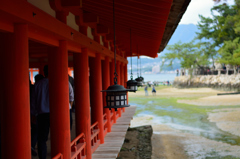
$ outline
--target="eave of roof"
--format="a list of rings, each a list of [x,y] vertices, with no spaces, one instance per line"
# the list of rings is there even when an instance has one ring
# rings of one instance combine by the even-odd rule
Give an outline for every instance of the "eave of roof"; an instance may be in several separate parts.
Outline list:
[[[169,16],[165,29],[164,34],[162,40],[162,42],[159,48],[158,52],[162,52],[167,45],[171,37],[178,25],[189,4],[191,0],[173,0],[173,3],[170,11]]]
[[[142,0],[122,0],[120,1],[115,1],[115,10],[116,32],[116,40],[118,48],[125,50],[127,56],[138,56],[143,55],[151,57],[156,57],[158,52],[163,51],[179,23],[191,0],[148,0],[150,1]],[[99,1],[91,0],[83,0],[82,9],[86,12],[90,12],[96,14],[99,18],[99,24],[106,26],[110,29],[111,34],[113,34],[113,6],[112,0],[103,0]],[[132,55],[130,49],[130,30],[131,28],[132,50]]]

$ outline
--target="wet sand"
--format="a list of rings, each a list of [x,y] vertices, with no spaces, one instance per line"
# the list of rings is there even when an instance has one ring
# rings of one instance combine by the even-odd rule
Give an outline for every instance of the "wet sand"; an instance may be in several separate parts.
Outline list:
[[[184,133],[178,130],[172,128],[167,125],[160,125],[156,123],[153,123],[152,117],[150,114],[149,116],[139,117],[134,117],[131,123],[131,127],[143,125],[147,125],[151,124],[153,128],[152,145],[153,146],[152,157],[154,159],[163,159],[196,158],[217,157],[215,156],[222,157],[227,156],[240,157],[240,146],[234,146],[229,144],[216,141],[212,140],[196,135],[188,133]],[[168,97],[168,96],[181,97],[192,97],[198,99],[186,100],[178,100],[179,103],[183,103],[200,106],[233,106],[233,108],[216,109],[208,113],[208,120],[211,122],[215,122],[217,127],[222,130],[230,133],[236,135],[240,136],[240,108],[234,107],[240,105],[240,95],[225,95],[217,96],[216,93],[224,93],[221,91],[219,91],[208,88],[190,89],[185,89],[167,88],[161,90],[157,92],[157,96]],[[144,92],[134,94],[134,96],[139,96],[144,95]]]

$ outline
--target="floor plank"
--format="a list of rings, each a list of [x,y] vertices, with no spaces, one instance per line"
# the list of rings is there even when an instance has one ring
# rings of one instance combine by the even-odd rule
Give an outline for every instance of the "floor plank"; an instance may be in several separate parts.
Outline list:
[[[130,106],[132,107],[125,108],[125,111],[120,118],[118,118],[116,123],[112,126],[111,131],[105,136],[104,140],[104,144],[101,144],[92,155],[92,159],[114,159],[112,158],[116,159],[120,151],[125,138],[126,133],[129,126],[132,118],[135,112],[136,108],[135,106]]]

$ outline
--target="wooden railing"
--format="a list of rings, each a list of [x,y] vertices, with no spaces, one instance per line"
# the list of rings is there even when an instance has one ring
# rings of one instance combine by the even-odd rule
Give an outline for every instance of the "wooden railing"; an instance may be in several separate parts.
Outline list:
[[[107,129],[107,125],[106,125],[108,121],[107,120],[107,114],[105,112],[103,116],[103,120],[104,124],[103,122],[104,126],[104,131],[105,129],[106,127]]]
[[[60,153],[59,153],[54,157],[51,159],[63,159],[63,155]]]
[[[100,131],[98,127],[98,122],[95,122],[91,127],[91,139],[92,153],[94,152],[100,143],[99,137],[99,133]]]
[[[86,150],[85,146],[86,148],[85,135],[82,133],[76,137],[71,143],[71,159],[84,159],[86,156]]]
[[[107,119],[107,115],[108,114],[104,113],[103,117],[103,121],[104,133],[104,137],[107,133],[107,129],[108,129],[107,125],[108,121]]]

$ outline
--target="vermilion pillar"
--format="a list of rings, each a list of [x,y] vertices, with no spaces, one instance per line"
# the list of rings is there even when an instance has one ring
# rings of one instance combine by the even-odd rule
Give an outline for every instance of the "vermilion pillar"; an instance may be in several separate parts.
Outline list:
[[[118,84],[121,85],[121,71],[120,66],[121,64],[118,60],[117,65],[117,72],[118,76],[117,81]],[[120,118],[121,116],[121,109],[122,108],[118,109],[118,114]]]
[[[126,89],[127,87],[127,83],[126,83],[128,80],[128,76],[127,63],[124,68],[124,72],[125,76],[124,77],[125,81],[125,85],[124,85]],[[128,102],[128,91],[127,93],[127,104]]]
[[[77,136],[82,133],[86,134],[85,135],[86,147],[86,157],[87,159],[91,159],[91,134],[90,129],[91,125],[90,106],[89,85],[89,81],[88,54],[88,50],[86,49],[82,49],[82,53],[81,54],[75,53],[73,54],[74,64],[74,78],[75,84],[74,82],[75,88],[75,93],[74,91],[75,99],[75,108],[76,134]]]
[[[120,67],[121,77],[120,75],[121,79],[121,85],[125,87],[126,89],[125,84],[124,74],[125,76],[124,71],[124,63],[121,63]],[[125,108],[122,108],[123,112],[125,112]]]
[[[3,83],[4,83],[3,87],[4,91],[3,96],[3,104],[1,117],[2,121],[1,125],[2,153],[2,159],[12,159],[16,158],[21,159],[31,159],[30,130],[30,109],[29,86],[29,64],[28,41],[28,25],[24,24],[14,24],[14,31],[13,36],[9,35],[4,38],[4,45],[5,49],[4,54],[5,64],[3,64],[7,67],[3,69],[4,73]]]
[[[71,142],[70,133],[70,127],[69,104],[69,93],[68,70],[68,58],[67,41],[59,41],[59,47],[52,49],[49,53],[49,90],[50,112],[50,119],[51,141],[51,157],[53,157],[59,153],[62,153],[64,159],[71,159],[70,140]]]
[[[31,67],[30,72],[30,78],[32,85],[33,83],[33,77],[34,79],[33,74],[33,69]]]
[[[110,84],[113,85],[114,85],[114,76],[115,66],[114,59],[112,59],[110,70]],[[116,123],[116,113],[115,109],[112,109],[113,117],[113,122]]]
[[[101,145],[103,142],[104,144],[104,138],[103,119],[103,110],[102,95],[102,91],[101,93],[102,87],[102,83],[101,64],[101,55],[97,53],[96,52],[96,57],[91,59],[90,62],[90,94],[91,108],[91,112],[92,124],[96,122],[98,122],[98,125],[100,130],[99,135]]]
[[[105,57],[105,60],[103,62],[103,67],[102,71],[103,69],[102,73],[103,79],[102,77],[103,81],[103,90],[107,90],[107,89],[110,85],[110,74],[109,61],[109,57]],[[107,131],[110,132],[111,132],[111,126],[110,111],[109,109],[104,108],[104,112],[106,113],[107,119]],[[106,106],[107,105],[106,100],[106,92],[104,92],[103,95],[103,106]]]

